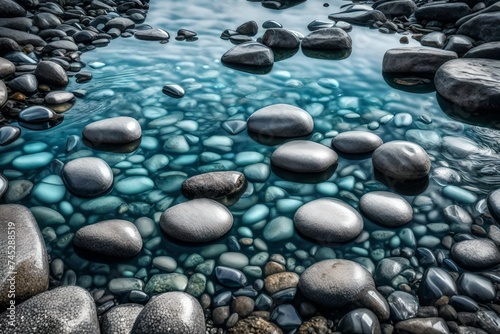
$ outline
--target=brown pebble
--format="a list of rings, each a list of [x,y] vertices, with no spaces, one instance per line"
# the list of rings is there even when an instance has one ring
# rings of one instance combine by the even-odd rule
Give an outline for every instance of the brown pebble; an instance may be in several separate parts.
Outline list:
[[[252,316],[258,317],[263,319],[268,320],[270,319],[270,313],[267,311],[254,311],[251,313],[251,317]]]
[[[449,297],[447,296],[443,296],[441,297],[435,302],[435,306],[438,307],[442,306],[447,305],[449,301]]]
[[[253,239],[251,238],[241,238],[239,241],[240,244],[244,246],[251,246],[253,243]]]
[[[264,281],[264,285],[267,292],[271,295],[275,293],[289,288],[296,288],[299,281],[299,275],[293,272],[281,272],[283,273],[278,273],[268,276]]]
[[[237,313],[238,314],[240,318],[244,318],[250,315],[251,313],[254,309],[255,304],[254,300],[249,297],[243,296],[238,296],[232,301],[231,305],[231,309],[233,313]]]
[[[264,274],[266,277],[276,273],[285,272],[286,270],[285,266],[276,262],[272,261],[268,262],[267,262],[264,268]]]
[[[409,40],[407,36],[404,36],[400,38],[399,42],[402,44],[408,44],[409,42]]]
[[[471,230],[472,234],[479,237],[483,237],[483,238],[487,236],[487,233],[484,228],[478,225],[474,224],[471,225]]]

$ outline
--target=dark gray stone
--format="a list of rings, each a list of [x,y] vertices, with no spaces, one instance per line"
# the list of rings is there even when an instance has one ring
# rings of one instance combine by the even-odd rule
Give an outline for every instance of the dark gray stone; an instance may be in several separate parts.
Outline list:
[[[319,20],[315,20],[310,23],[309,23],[307,27],[309,31],[313,31],[326,28],[332,28],[335,24],[336,23],[330,20],[329,21]]]
[[[401,257],[392,257],[388,258],[385,258],[379,261],[375,270],[374,275],[374,279],[378,286],[387,285],[391,285],[394,278],[403,271],[411,267],[408,259]]]
[[[359,208],[362,214],[369,219],[379,225],[386,227],[399,227],[408,223],[413,219],[413,210],[411,205],[402,197],[394,193],[383,191],[374,191],[363,195],[360,199]]]
[[[363,220],[357,211],[346,203],[337,199],[329,198],[322,198],[306,203],[297,210],[293,218],[296,229],[305,236],[314,240],[320,243],[327,243],[325,244],[344,242],[351,240],[357,237],[363,229]]]
[[[422,46],[427,46],[436,48],[441,49],[444,47],[447,38],[446,35],[440,32],[432,32],[428,34],[427,34],[422,37],[420,41]]]
[[[99,333],[99,322],[97,318],[95,303],[92,297],[85,289],[75,286],[65,286],[41,293],[16,306],[15,326],[13,329],[16,333],[25,334],[32,334],[35,327],[37,334],[72,333],[92,334]],[[9,319],[5,313],[0,315],[0,328],[6,329],[10,328]]]
[[[34,73],[39,83],[47,85],[53,87],[65,87],[68,83],[68,77],[61,65],[51,61],[41,61],[37,66]]]
[[[388,19],[392,19],[398,17],[404,16],[408,17],[416,11],[417,7],[415,3],[411,0],[396,0],[392,1],[380,1],[374,4],[373,8],[383,13]]]
[[[111,118],[105,119],[91,123],[85,126],[82,133],[83,133],[84,138],[93,143],[98,144],[126,144],[138,140],[142,135],[141,127],[136,119],[129,117],[115,117]]]
[[[491,191],[488,195],[486,200],[489,212],[497,222],[500,222],[500,189],[496,189]]]
[[[462,2],[455,3],[442,3],[434,4],[430,3],[420,7],[415,11],[415,16],[418,21],[439,21],[445,23],[453,23],[466,15],[470,14],[471,10],[467,4]]]
[[[435,85],[438,92],[453,103],[468,110],[475,111],[498,110],[500,107],[500,61],[488,59],[477,59],[469,58],[453,60],[440,67],[435,76]]]
[[[481,310],[476,313],[477,322],[481,328],[485,330],[488,334],[497,334],[500,327],[500,318],[495,312],[487,310]]]
[[[254,36],[257,34],[258,30],[258,26],[256,22],[254,21],[247,21],[236,28],[236,32],[243,35]]]
[[[188,294],[181,292],[168,292],[159,295],[150,300],[138,316],[131,333],[138,334],[158,334],[169,333],[174,334],[178,333],[195,334],[200,334],[205,333],[206,328],[203,310],[199,302],[193,297]]]
[[[387,73],[405,73],[428,74],[434,74],[438,69],[442,65],[448,61],[459,57],[456,53],[451,51],[441,50],[434,48],[409,47],[405,48],[396,48],[388,50],[385,54],[383,60],[383,71]]]
[[[168,32],[164,30],[155,28],[156,29],[142,30],[136,31],[134,35],[137,39],[143,40],[156,41],[169,40],[170,36]]]
[[[101,325],[101,334],[131,333],[134,324],[137,317],[142,310],[143,306],[139,304],[122,304],[112,308],[102,316]]]
[[[488,269],[497,265],[500,264],[500,252],[495,244],[490,239],[474,239],[472,240],[466,240],[455,243],[451,250],[451,257],[458,265],[466,269],[473,270],[481,270]]]
[[[298,37],[292,32],[286,29],[278,28],[273,28],[271,29],[267,29],[262,37],[262,43],[267,46],[271,48],[278,49],[297,49],[300,44]]]
[[[9,187],[6,192],[3,200],[7,203],[16,203],[29,195],[33,187],[33,182],[26,180],[13,180],[9,182]],[[2,129],[7,128],[3,126],[0,130]]]
[[[42,106],[35,106],[37,105],[26,108],[19,113],[19,120],[25,123],[32,124],[42,123],[51,121],[56,118],[56,114],[50,109],[46,107]]]
[[[135,26],[135,22],[128,18],[124,17],[117,17],[108,21],[105,26],[106,30],[108,30],[114,28],[118,29],[121,33],[127,29],[133,29]]]
[[[469,52],[470,49],[474,47],[470,39],[464,36],[456,35],[452,35],[448,40],[444,49],[450,51],[456,52],[459,56],[461,56]],[[486,57],[470,57],[473,58],[488,58]],[[499,58],[500,60],[500,55]]]
[[[416,334],[420,334],[424,333],[429,334],[450,334],[449,329],[445,321],[441,318],[413,318],[415,319],[410,319],[399,322],[395,325],[395,328],[398,333]]]
[[[387,299],[391,312],[391,318],[394,322],[398,322],[416,317],[418,312],[419,307],[419,303],[416,297],[406,292],[400,291],[394,291]]]
[[[380,146],[383,142],[381,138],[377,135],[373,133],[365,131],[347,131],[337,135],[332,141],[332,146],[339,151],[344,153],[351,154],[364,154],[369,153],[373,151]]]
[[[44,29],[49,29],[54,28],[61,24],[62,23],[60,19],[58,17],[51,13],[47,12],[41,12],[36,14],[33,18],[33,24],[39,28],[43,30]]]
[[[184,89],[180,86],[176,84],[168,84],[163,87],[162,92],[167,95],[174,98],[180,98],[184,96],[186,94],[185,93]]]
[[[46,42],[38,36],[33,34],[16,30],[3,27],[0,27],[0,37],[8,38],[14,40],[17,44],[22,45],[31,44],[36,47],[46,46]]]
[[[15,2],[11,0],[0,0],[0,8],[2,9],[0,13],[0,17],[24,17],[26,14],[26,10],[18,4]]]
[[[225,63],[239,65],[250,66],[263,67],[267,67],[273,65],[274,61],[274,55],[272,50],[268,47],[262,44],[255,42],[246,42],[241,44],[237,45],[229,50],[222,56],[221,61]]]
[[[160,217],[160,227],[167,235],[178,240],[189,242],[203,243],[218,239],[227,233],[233,225],[233,217],[229,210],[221,204],[213,200],[204,198],[196,199],[173,206],[166,210]]]
[[[32,74],[24,74],[17,77],[12,80],[8,83],[8,87],[10,88],[12,92],[19,92],[28,96],[30,96],[36,93],[38,89],[38,82],[36,77]]]
[[[476,301],[469,297],[461,295],[453,295],[449,300],[449,305],[450,305],[458,312],[476,312],[480,309],[479,306]]]
[[[269,136],[284,137],[296,137],[308,135],[314,130],[314,124],[311,115],[302,109],[288,104],[274,104],[260,109],[255,112],[248,118],[247,123],[248,130],[257,133]]]
[[[475,39],[476,40],[481,40],[487,42],[500,41],[500,12],[495,12],[491,13],[486,13],[478,15],[471,19],[466,22],[459,27],[457,34],[465,35]]]
[[[60,104],[70,102],[74,99],[74,97],[73,93],[64,91],[52,91],[47,94],[44,99],[45,103],[49,104],[50,105]]]
[[[281,328],[286,331],[289,331],[298,327],[302,324],[302,320],[296,309],[290,304],[283,304],[276,307],[271,314],[271,319]]]
[[[108,191],[113,186],[113,174],[111,169],[105,161],[99,158],[89,157],[75,159],[66,163],[62,170],[61,176],[66,186],[71,193],[81,197],[96,197]]]
[[[324,260],[313,264],[303,272],[300,278],[298,286],[304,297],[312,302],[328,308],[342,308],[355,301],[361,295],[371,290],[375,289],[375,284],[371,275],[364,267],[352,261],[346,260],[334,259],[332,260]]]
[[[139,232],[134,224],[124,220],[114,219],[100,222],[80,228],[75,234],[73,240],[73,244],[80,249],[96,255],[101,255],[116,258],[123,258],[132,257],[138,254],[142,248],[142,239]]]
[[[381,329],[379,321],[376,315],[371,311],[367,309],[359,308],[361,309],[356,309],[348,313],[343,317],[341,319],[338,325],[338,330],[343,333],[370,334],[382,334]]]
[[[246,285],[248,281],[246,275],[241,271],[236,269],[223,266],[216,266],[215,269],[215,275],[219,283],[224,286],[232,288],[240,288]],[[230,299],[229,297],[228,303]]]
[[[233,204],[240,198],[246,186],[246,181],[245,177],[242,173],[234,171],[224,171],[220,172],[212,172],[198,175],[188,178],[182,185],[182,192],[185,197],[189,199],[198,198],[207,198],[212,199],[227,205],[232,203]]]
[[[337,13],[329,14],[328,18],[335,21],[344,21],[352,24],[359,25],[370,26],[374,23],[379,21],[382,22],[388,21],[386,17],[381,11],[377,10],[368,10],[364,11],[360,10],[358,11],[349,11]]]
[[[464,58],[484,58],[496,60],[500,60],[500,42],[488,42],[490,43],[485,43],[475,47],[469,50],[463,57]]]
[[[0,107],[4,105],[7,102],[8,98],[8,94],[7,87],[4,83],[4,82],[0,80]]]
[[[17,42],[10,38],[2,37],[0,37],[0,56],[2,56],[9,53],[13,51],[19,51],[20,49],[19,44],[18,46]]]
[[[15,30],[23,31],[25,32],[29,31],[29,29],[33,24],[33,20],[29,18],[23,17],[16,17],[14,18],[0,18],[0,27],[3,27]],[[42,36],[39,37],[43,38]]]
[[[481,303],[488,303],[494,300],[496,295],[496,290],[492,282],[486,278],[472,273],[463,273],[457,281],[458,287],[462,293],[474,299],[474,301]]]
[[[301,140],[294,140],[284,144],[274,151],[271,157],[271,161],[274,166],[296,173],[318,173],[326,170],[337,164],[338,160],[337,154],[329,148],[323,145],[311,141]]]
[[[16,272],[15,279],[15,290],[16,302],[18,303],[44,291],[47,290],[49,281],[49,269],[45,244],[38,226],[37,222],[29,209],[21,205],[9,204],[0,205],[0,216],[2,220],[2,224],[0,224],[0,235],[5,236],[0,239],[0,256],[5,260],[5,264],[0,269],[0,311],[4,311],[9,305],[10,298],[8,298],[10,287],[13,280],[9,280],[12,276],[11,272]],[[15,240],[15,260],[6,262],[11,259],[8,255],[9,250],[12,250],[12,240]],[[0,325],[2,320],[7,318],[1,316]],[[15,239],[9,238],[9,236],[15,236]]]
[[[317,30],[312,32],[303,39],[301,45],[303,49],[317,50],[328,51],[344,51],[352,49],[352,41],[348,33],[343,30],[339,28],[326,28]]]
[[[451,276],[444,269],[438,268],[429,268],[424,274],[418,291],[420,304],[423,305],[429,305],[431,304],[443,296],[447,296],[449,297],[457,294],[457,287],[455,282]]]
[[[399,140],[386,143],[382,145],[374,151],[372,158],[373,166],[384,175],[399,180],[413,180],[422,178],[427,176],[430,170],[431,165],[430,158],[422,147],[414,143]]]

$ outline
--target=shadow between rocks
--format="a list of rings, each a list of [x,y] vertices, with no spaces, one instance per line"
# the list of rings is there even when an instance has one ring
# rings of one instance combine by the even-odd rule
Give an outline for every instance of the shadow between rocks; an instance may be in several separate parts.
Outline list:
[[[267,146],[274,146],[281,145],[287,142],[295,140],[309,140],[311,137],[311,135],[306,136],[289,138],[290,137],[281,137],[271,136],[247,130],[247,132],[251,139],[252,139],[258,143]]]
[[[376,180],[381,182],[389,188],[393,190],[399,194],[409,196],[415,196],[425,191],[429,183],[429,177],[428,175],[420,179],[412,180],[400,180],[389,177],[383,174],[374,167],[374,175]]]
[[[89,251],[81,248],[73,244],[73,249],[76,255],[85,260],[98,263],[111,264],[121,264],[126,263],[133,260],[139,256],[141,252],[134,256],[130,257],[116,257],[108,256]]]
[[[297,173],[289,171],[273,165],[271,165],[272,172],[277,176],[285,180],[294,182],[305,183],[320,183],[325,181],[329,179],[333,174],[338,166],[337,163],[326,170],[321,172],[315,173]]]
[[[311,58],[327,60],[340,60],[348,58],[351,55],[352,49],[336,51],[315,50],[307,49],[302,48],[302,51],[305,56]]]
[[[282,49],[272,48],[272,49],[274,56],[274,61],[277,62],[285,60],[292,57],[298,52],[299,48],[291,49]]]
[[[266,66],[256,66],[246,65],[236,64],[232,63],[222,62],[223,65],[229,68],[244,72],[245,72],[253,74],[257,74],[262,75],[267,74],[271,71],[273,66],[272,65]]]
[[[418,75],[410,74],[391,74],[382,72],[385,82],[391,87],[395,89],[403,91],[412,93],[421,94],[431,93],[436,90],[433,79],[433,76]]]
[[[112,144],[100,143],[92,142],[87,139],[84,136],[82,142],[88,147],[96,150],[109,152],[116,153],[130,153],[136,150],[140,146],[142,139],[142,137],[136,140],[129,143],[121,144]]]

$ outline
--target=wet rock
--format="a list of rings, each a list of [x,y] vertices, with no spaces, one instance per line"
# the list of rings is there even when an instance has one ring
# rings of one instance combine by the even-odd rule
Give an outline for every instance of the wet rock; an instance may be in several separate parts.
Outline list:
[[[423,275],[421,284],[419,288],[419,298],[421,305],[429,305],[437,300],[443,296],[447,296],[449,297],[457,294],[457,287],[455,282],[451,276],[444,269],[438,268],[429,268]]]
[[[266,291],[271,295],[283,290],[296,287],[299,281],[299,277],[296,273],[290,272],[284,272],[280,273],[273,274],[267,277],[264,282]]]
[[[459,19],[471,13],[469,6],[465,3],[461,2],[451,3],[427,4],[418,8],[415,12],[415,16],[418,21],[437,21],[447,23],[454,23]]]
[[[38,65],[34,73],[39,83],[47,85],[53,87],[65,87],[68,83],[68,78],[66,73],[62,67],[58,64],[54,62],[48,61],[41,61]]]
[[[490,280],[475,274],[469,273],[463,273],[460,277],[457,282],[459,288],[462,293],[474,299],[474,301],[481,303],[487,303],[493,301],[496,293],[495,288]]]
[[[53,120],[56,118],[56,114],[50,109],[42,106],[32,106],[23,110],[18,116],[20,121],[23,122],[32,124],[48,122]]]
[[[38,36],[30,33],[25,32],[7,28],[3,27],[0,27],[0,37],[8,38],[14,40],[17,44],[22,45],[31,44],[36,47],[46,46],[46,42]]]
[[[337,135],[332,141],[332,146],[339,151],[349,154],[364,154],[369,153],[373,151],[380,146],[383,142],[381,138],[375,134],[370,132],[362,131],[347,131]]]
[[[187,287],[188,283],[188,279],[185,275],[177,273],[169,273],[167,274],[157,274],[151,277],[145,287],[144,292],[148,294],[155,294],[167,292],[178,291],[185,291]]]
[[[271,157],[271,161],[274,166],[296,173],[315,173],[324,171],[337,164],[338,158],[337,154],[332,150],[325,146],[311,141],[299,140],[295,140],[284,144],[274,151]]]
[[[162,92],[167,95],[174,98],[179,98],[183,97],[185,93],[184,89],[180,86],[175,84],[168,84],[163,87]]]
[[[435,76],[435,85],[438,92],[453,103],[472,111],[477,110],[497,110],[500,106],[500,91],[499,87],[500,79],[500,61],[485,59],[472,59],[458,59],[449,62],[440,67]]]
[[[414,318],[398,322],[395,326],[396,331],[403,332],[401,333],[416,334],[426,333],[431,334],[449,334],[450,332],[448,327],[445,321],[441,318]]]
[[[134,37],[141,40],[156,41],[160,41],[167,40],[171,37],[170,36],[168,32],[164,30],[155,28],[156,29],[143,30],[139,30],[135,32]]]
[[[394,322],[398,322],[416,317],[419,309],[419,303],[416,297],[406,292],[400,291],[394,291],[387,299],[391,312],[391,318]]]
[[[16,68],[14,64],[10,61],[6,59],[2,58],[0,58],[0,79],[3,79],[9,76],[14,73]],[[1,106],[4,103],[0,103]]]
[[[386,73],[405,73],[428,74],[434,74],[442,64],[450,60],[455,59],[458,57],[456,53],[451,51],[441,50],[433,48],[410,47],[406,48],[396,48],[388,50],[385,54],[383,60],[383,71]]]
[[[323,198],[306,203],[298,209],[294,216],[294,223],[297,230],[307,237],[319,242],[328,244],[348,241],[357,237],[363,229],[363,219],[356,210],[344,202],[331,198]]]
[[[170,207],[160,216],[160,226],[165,233],[171,237],[186,242],[196,242],[200,243],[211,241],[220,238],[230,230],[233,224],[233,218],[231,213],[224,206],[213,200],[204,198],[200,199],[196,199]]]
[[[4,37],[0,37],[0,55],[2,56],[7,54],[13,51],[19,51],[20,49],[19,44],[18,46],[17,42],[10,38]]]
[[[400,257],[391,257],[380,260],[376,267],[374,274],[374,279],[377,285],[391,285],[394,278],[400,273],[406,269],[410,268],[410,263],[408,259]]]
[[[477,323],[478,321],[479,326],[483,329],[489,334],[494,334],[498,333],[498,328],[500,328],[500,317],[492,311],[486,310],[481,310],[476,313]]]
[[[500,252],[494,243],[488,239],[475,239],[471,240],[466,240],[455,243],[451,250],[452,259],[460,266],[466,269],[473,270],[482,270],[490,268],[500,264]]]
[[[309,320],[303,322],[303,323],[298,330],[298,334],[320,333],[328,333],[329,329],[328,326],[328,322],[326,318],[322,316],[318,316],[314,317]]]
[[[307,27],[309,31],[313,31],[326,28],[331,28],[336,24],[332,21],[316,20],[315,20],[310,23],[309,23]]]
[[[236,32],[243,35],[254,36],[257,34],[258,30],[258,26],[256,22],[254,21],[249,21],[242,24],[238,27],[236,28]]]
[[[41,12],[36,14],[33,18],[33,25],[34,25],[43,30],[45,29],[49,29],[54,28],[61,24],[61,20],[55,15],[51,13],[47,12]]]
[[[371,275],[368,271],[358,264],[352,261],[346,260],[334,259],[320,261],[307,268],[301,275],[298,286],[303,296],[312,302],[328,308],[342,308],[358,299],[360,294],[364,294],[366,290],[375,289],[375,284]]]
[[[78,196],[83,197],[93,197],[98,196],[108,191],[113,186],[113,174],[108,164],[102,159],[90,157],[80,158],[67,162],[63,167],[61,176],[69,191]]]
[[[262,44],[255,42],[246,42],[235,46],[229,50],[222,56],[221,61],[224,63],[247,66],[266,67],[273,65],[274,61],[274,55],[272,50],[268,47]]]
[[[427,176],[431,166],[430,159],[426,152],[418,145],[410,142],[397,140],[383,144],[374,151],[372,158],[373,166],[384,175],[399,180],[416,180]]]
[[[238,296],[232,301],[231,306],[231,312],[236,313],[240,316],[238,317],[244,318],[251,314],[251,313],[254,309],[255,303],[253,299],[249,297],[245,296]]]
[[[7,88],[3,81],[0,81],[0,107],[3,106],[8,99],[8,93]]]
[[[384,14],[386,18],[391,19],[403,16],[409,17],[412,14],[417,10],[416,4],[411,0],[395,0],[393,1],[388,1],[378,2],[373,5],[373,9],[378,10]]]
[[[328,51],[343,51],[352,49],[352,41],[349,35],[343,30],[339,28],[324,28],[312,32],[303,39],[301,44],[303,49],[317,50]]]
[[[428,34],[427,34],[422,37],[420,41],[422,46],[427,46],[436,48],[441,49],[443,48],[445,44],[447,39],[446,35],[440,32],[432,32]]]
[[[343,333],[376,334],[382,334],[379,321],[376,315],[371,311],[367,309],[360,308],[352,311],[342,317],[338,325],[338,329]]]
[[[352,24],[359,25],[370,26],[374,23],[378,21],[383,22],[387,21],[387,19],[381,11],[377,10],[360,10],[358,11],[348,11],[337,13],[329,14],[328,18],[335,21],[344,21]]]
[[[234,171],[229,171],[225,172],[212,172],[198,175],[188,178],[182,185],[182,193],[187,199],[200,198],[207,198],[215,200],[227,205],[235,203],[241,196],[246,186],[246,182],[245,177],[242,173]]]
[[[19,92],[28,96],[30,96],[36,93],[38,89],[38,82],[36,77],[32,74],[24,74],[15,78],[8,83],[8,87],[10,88],[12,92]]]
[[[239,288],[245,286],[248,282],[247,278],[244,273],[236,269],[223,266],[217,266],[215,269],[215,275],[220,284],[227,287],[234,288]]]
[[[271,322],[267,321],[262,318],[254,316],[249,316],[249,317],[238,321],[234,326],[229,329],[229,333],[233,334],[246,333],[264,334],[268,333],[277,334],[283,334],[282,330],[277,326]]]
[[[500,189],[496,189],[491,191],[488,195],[486,200],[489,212],[497,222],[500,222]]]
[[[16,306],[15,328],[13,327],[17,333],[26,334],[33,333],[33,328],[36,328],[36,333],[99,333],[99,323],[93,298],[85,289],[75,286],[65,286],[41,293]],[[3,315],[0,319],[0,328],[9,328],[9,318]]]
[[[52,91],[54,92],[49,92],[45,97],[45,103],[52,105],[60,104],[70,102],[74,99],[74,97],[73,93],[69,92],[61,91]]]
[[[444,49],[450,51],[456,52],[459,56],[463,56],[465,54],[472,48],[473,48],[473,45],[470,39],[464,36],[454,35],[448,39],[448,40]],[[473,58],[489,58],[487,57],[482,57],[479,56],[475,57],[470,57]]]
[[[138,121],[130,117],[115,117],[94,122],[84,126],[83,133],[84,138],[95,144],[126,144],[138,140],[142,135],[142,131]]]
[[[497,12],[487,13],[481,14],[474,17],[461,25],[458,30],[457,34],[465,35],[470,37],[476,40],[481,40],[487,42],[494,42],[499,40],[500,36],[500,12],[496,11]]]
[[[7,237],[14,234],[15,236],[15,260],[2,266],[0,270],[0,310],[3,311],[8,307],[11,299],[8,292],[12,283],[11,276],[9,273],[16,272],[15,279],[15,292],[16,302],[18,303],[47,290],[49,281],[49,269],[45,244],[40,231],[36,220],[28,208],[20,205],[8,204],[0,205],[0,212],[3,222],[0,226],[0,234],[4,236],[0,241],[0,255],[6,261],[11,258],[8,256],[9,246],[9,240],[14,240]],[[20,305],[16,305],[16,311],[18,313]],[[2,317],[2,320],[7,320],[7,317]]]
[[[110,311],[109,311],[104,314],[101,321],[101,333],[103,334],[126,333],[131,332],[136,319],[139,314],[142,310],[143,306],[139,304],[122,304],[112,308]]]
[[[463,57],[466,58],[485,58],[489,59],[500,60],[500,42],[488,42],[490,43],[485,43],[475,47],[469,50]]]
[[[116,258],[131,257],[137,255],[142,248],[142,239],[139,232],[133,223],[124,220],[114,219],[112,220],[107,220],[83,227],[76,232],[73,239],[73,244],[80,249],[96,255],[101,255]]]
[[[138,316],[131,333],[149,333],[189,333],[191,334],[204,333],[206,328],[205,319],[201,305],[194,297],[182,292],[169,292],[159,295],[148,302]]]
[[[127,29],[133,29],[135,26],[135,22],[128,18],[124,17],[116,17],[106,22],[105,28],[108,30],[114,28],[118,29],[121,33]]]
[[[255,112],[248,118],[247,123],[248,130],[257,133],[269,136],[286,137],[296,137],[308,135],[313,131],[314,126],[312,116],[301,108],[286,104],[275,104],[260,109]]]
[[[278,28],[273,28],[271,29],[267,29],[262,37],[262,43],[267,46],[274,49],[298,49],[300,42],[297,36],[292,32],[286,29]]]
[[[26,10],[17,3],[11,0],[0,0],[0,8],[2,8],[2,12],[0,13],[0,17],[12,18],[19,17],[24,17],[26,14]]]
[[[386,227],[399,227],[410,222],[413,218],[413,210],[410,204],[402,197],[394,193],[382,191],[376,191],[365,194],[361,197],[359,205],[360,211],[369,219],[379,225]]]

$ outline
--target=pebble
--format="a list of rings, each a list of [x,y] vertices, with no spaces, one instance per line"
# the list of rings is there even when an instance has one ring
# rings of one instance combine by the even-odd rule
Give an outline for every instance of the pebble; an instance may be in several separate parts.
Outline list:
[[[253,113],[247,120],[247,128],[251,131],[264,135],[282,137],[296,137],[308,135],[313,131],[314,126],[312,117],[304,110],[295,106],[286,104],[275,104],[260,109]]]
[[[86,139],[98,146],[102,144],[124,144],[132,142],[141,138],[142,134],[141,126],[134,118],[128,117],[113,117],[91,123],[85,126],[82,133],[85,139]]]
[[[458,265],[466,269],[473,270],[482,270],[490,268],[500,264],[500,252],[494,243],[488,239],[474,239],[470,240],[466,240],[455,243],[451,249],[451,257]]]
[[[379,321],[376,315],[371,311],[367,309],[361,308],[352,311],[348,313],[339,320],[338,329],[343,333],[375,334],[382,334]]]
[[[360,198],[359,207],[362,214],[372,221],[379,225],[386,227],[399,227],[408,223],[413,219],[413,210],[410,204],[402,197],[393,193],[382,191],[374,191],[376,192],[371,192],[364,195]]]
[[[114,177],[111,169],[105,161],[99,158],[89,157],[78,158],[65,163],[61,175],[64,182],[69,191],[77,196],[84,197],[95,197],[106,193],[113,185]]]
[[[381,138],[375,134],[370,132],[360,131],[348,131],[338,134],[332,141],[332,146],[339,151],[344,153],[351,154],[364,154],[369,153],[373,151],[379,147],[383,142]]]
[[[325,146],[311,141],[299,140],[295,140],[283,144],[274,151],[271,157],[271,163],[275,166],[291,172],[300,173],[315,173],[322,172],[337,164],[338,158],[337,154],[332,150]]]

